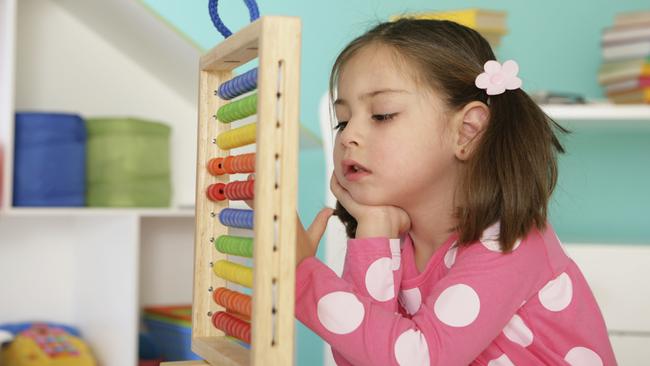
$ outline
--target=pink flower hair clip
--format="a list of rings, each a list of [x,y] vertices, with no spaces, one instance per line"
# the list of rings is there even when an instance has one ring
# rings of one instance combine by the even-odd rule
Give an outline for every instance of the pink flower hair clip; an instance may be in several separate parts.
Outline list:
[[[522,80],[517,76],[519,69],[518,64],[513,60],[508,60],[503,63],[503,65],[493,59],[485,63],[484,68],[485,72],[478,75],[475,80],[475,85],[481,89],[486,89],[487,95],[496,95],[504,93],[506,89],[509,90],[514,90],[520,88],[522,85]]]

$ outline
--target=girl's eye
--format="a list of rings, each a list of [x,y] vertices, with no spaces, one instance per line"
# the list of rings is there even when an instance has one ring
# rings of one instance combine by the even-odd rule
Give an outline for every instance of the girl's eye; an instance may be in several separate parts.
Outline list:
[[[393,119],[397,114],[398,113],[393,113],[389,114],[378,114],[372,115],[372,119],[376,120],[377,121],[388,121]]]
[[[344,129],[348,122],[346,121],[340,121],[334,128],[334,130],[339,130],[339,131]]]

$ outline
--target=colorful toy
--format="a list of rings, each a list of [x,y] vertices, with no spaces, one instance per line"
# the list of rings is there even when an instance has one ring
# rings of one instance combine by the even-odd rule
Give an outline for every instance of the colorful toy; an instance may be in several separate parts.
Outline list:
[[[13,340],[2,348],[0,359],[4,365],[17,366],[93,366],[97,364],[85,342],[78,337],[60,327],[37,323],[24,330],[17,332]]]
[[[161,359],[168,361],[193,360],[200,358],[191,351],[191,305],[179,305],[177,306],[152,306],[144,308],[143,317],[143,322],[147,331],[145,334],[158,351]]]
[[[192,308],[192,351],[213,365],[292,365],[294,356],[294,330],[295,258],[298,146],[299,84],[301,25],[298,17],[264,17],[257,19],[257,10],[252,0],[245,0],[251,11],[251,24],[232,36],[218,17],[215,0],[210,0],[210,9],[213,21],[227,38],[201,58],[198,132],[197,187],[196,216],[194,294]],[[254,200],[254,210],[233,209],[228,206],[232,200]],[[230,282],[251,289],[251,296],[226,288]],[[248,62],[258,58],[258,65],[233,78],[233,69],[245,69]],[[230,235],[231,228],[252,230],[252,238]],[[230,174],[254,173],[254,178],[230,181]],[[252,257],[252,268],[233,261],[233,256],[247,258]],[[253,144],[256,152],[244,154],[230,150]],[[256,114],[254,123],[235,122]],[[233,123],[240,124],[235,128],[230,128]]]

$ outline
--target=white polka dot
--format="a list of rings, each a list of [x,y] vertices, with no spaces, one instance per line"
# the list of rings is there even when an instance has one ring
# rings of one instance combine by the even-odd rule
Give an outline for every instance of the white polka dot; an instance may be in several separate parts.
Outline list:
[[[395,357],[399,365],[404,366],[427,366],[430,364],[428,346],[427,342],[423,334],[419,331],[409,329],[400,335],[396,340],[394,348]]]
[[[488,250],[500,252],[501,251],[499,243],[500,223],[498,222],[484,230],[481,237],[480,241]]]
[[[456,257],[457,253],[458,247],[456,243],[454,243],[450,248],[445,255],[444,260],[445,265],[447,268],[451,268],[455,262]]]
[[[467,285],[463,284],[458,284],[449,287],[442,292],[434,304],[434,311],[439,320],[450,326],[457,327],[463,327],[472,323],[478,315],[480,310],[480,301],[478,296],[474,289]]]
[[[351,293],[340,291],[327,294],[318,301],[317,308],[317,315],[319,320],[324,327],[331,332],[337,334],[347,334],[357,329],[363,320],[365,313],[363,305],[356,296]]]
[[[411,315],[415,314],[420,308],[422,299],[421,298],[421,293],[418,287],[410,289],[400,291],[399,300],[402,305],[407,311]]]
[[[547,310],[557,312],[566,308],[570,303],[572,299],[572,282],[570,278],[566,273],[562,273],[556,278],[550,281],[539,291],[538,296],[541,303]]]
[[[588,348],[582,347],[573,347],[567,354],[564,359],[568,363],[572,366],[602,366],[603,362],[596,352]]]
[[[484,247],[492,251],[497,252],[502,252],[499,241],[500,235],[500,223],[498,222],[485,229],[480,240]],[[513,251],[517,249],[521,243],[521,239],[517,239],[512,248]]]
[[[366,288],[369,294],[377,301],[386,301],[391,299],[395,296],[393,272],[392,269],[392,259],[387,257],[382,257],[371,264],[366,272],[365,281]]]
[[[400,239],[389,239],[389,242],[392,259],[392,270],[394,271],[399,269],[401,264],[401,244]]]
[[[488,366],[515,366],[505,353],[500,356],[501,357],[489,361]]]
[[[529,346],[533,341],[533,332],[529,329],[521,318],[521,317],[516,314],[513,317],[503,330],[503,332],[508,339],[513,342],[525,347]]]

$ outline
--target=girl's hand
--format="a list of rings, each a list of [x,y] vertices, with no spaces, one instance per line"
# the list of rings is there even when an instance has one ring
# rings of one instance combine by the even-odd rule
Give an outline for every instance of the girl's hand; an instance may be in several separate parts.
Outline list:
[[[395,238],[410,229],[411,223],[409,216],[403,209],[395,206],[378,206],[364,205],[355,201],[350,194],[339,182],[333,173],[330,182],[330,188],[334,195],[343,206],[357,221],[356,237],[384,237]]]
[[[330,208],[323,208],[317,215],[312,223],[306,231],[297,214],[297,221],[296,253],[296,267],[300,264],[302,260],[308,257],[315,256],[320,241],[326,229],[329,218],[333,215],[334,210]]]
[[[302,260],[308,257],[315,256],[319,243],[327,227],[327,223],[333,212],[333,209],[329,208],[323,208],[318,214],[308,229],[306,231],[297,213],[296,214],[297,225],[296,226],[296,267],[300,264]],[[254,207],[254,200],[246,200],[245,202],[252,210]],[[247,179],[254,179],[253,173]]]

